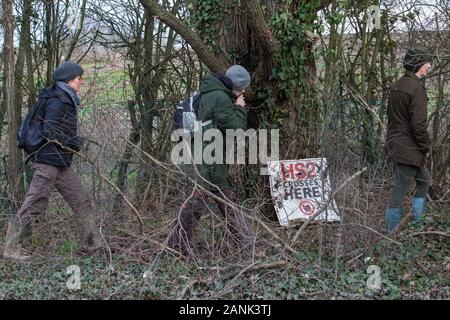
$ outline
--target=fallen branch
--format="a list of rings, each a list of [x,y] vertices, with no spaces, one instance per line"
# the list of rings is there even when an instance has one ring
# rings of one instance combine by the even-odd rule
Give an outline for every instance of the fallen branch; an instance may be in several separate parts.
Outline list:
[[[389,241],[394,243],[400,246],[403,246],[403,244],[390,238],[383,234],[365,225],[354,223],[350,223],[347,225],[353,225],[362,227],[367,229]]]
[[[243,269],[239,272],[232,273],[224,277],[225,280],[230,278],[233,277],[233,279],[229,281],[232,282],[244,274],[250,272],[264,270],[278,268],[287,266],[287,263],[284,261],[278,261],[272,263],[262,264],[258,265],[258,262],[251,264]]]
[[[438,235],[448,237],[450,237],[450,233],[446,233],[441,231],[426,231],[424,232],[418,232],[406,234],[404,235],[409,236],[426,235],[432,234],[433,235]]]
[[[115,228],[116,230],[124,233],[137,239],[147,241],[152,243],[162,248],[163,249],[175,254],[176,255],[181,258],[185,258],[181,253],[167,246],[162,243],[147,237],[136,235],[120,228]]]
[[[247,273],[255,271],[271,269],[283,267],[285,268],[288,264],[284,261],[279,261],[277,262],[269,263],[267,264],[257,265],[257,262],[251,264],[239,272],[233,273],[224,277],[224,280],[228,279],[232,277],[233,277],[225,286],[222,291],[228,290],[236,280],[244,274]]]

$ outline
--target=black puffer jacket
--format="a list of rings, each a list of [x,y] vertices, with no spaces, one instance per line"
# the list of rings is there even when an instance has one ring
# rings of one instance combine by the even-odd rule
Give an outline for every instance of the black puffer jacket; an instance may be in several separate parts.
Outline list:
[[[33,162],[51,165],[58,167],[68,167],[72,164],[73,152],[62,147],[53,141],[57,141],[68,148],[78,151],[82,145],[83,139],[77,135],[77,110],[72,100],[66,92],[56,86],[52,86],[44,89],[40,92],[39,99],[47,99],[47,102],[41,115],[43,121],[42,134],[47,141],[36,153],[30,160]]]

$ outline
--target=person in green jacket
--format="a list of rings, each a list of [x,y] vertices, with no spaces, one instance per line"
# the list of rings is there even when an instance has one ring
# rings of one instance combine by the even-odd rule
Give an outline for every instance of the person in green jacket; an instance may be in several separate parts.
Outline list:
[[[229,174],[228,166],[225,161],[227,153],[231,148],[225,144],[226,129],[247,129],[247,113],[244,95],[245,91],[251,84],[251,77],[247,70],[239,65],[232,65],[225,74],[217,73],[208,75],[204,78],[200,89],[201,97],[198,118],[203,124],[209,124],[202,127],[203,132],[209,129],[216,128],[223,136],[223,160],[219,163],[205,164],[204,160],[201,165],[196,165],[197,171],[202,177],[196,175],[193,166],[189,165],[191,169],[190,176],[195,178],[199,183],[224,201],[235,203],[236,197]],[[191,252],[191,243],[196,226],[207,207],[205,202],[207,197],[197,191],[192,198],[184,205],[178,218],[175,222],[168,241],[168,246],[186,255]],[[241,248],[247,247],[253,243],[254,236],[251,228],[244,219],[241,213],[221,201],[214,199],[222,216],[226,222],[226,226],[232,236],[233,242]],[[211,142],[202,142],[203,151]]]
[[[426,76],[431,68],[431,59],[429,55],[420,49],[410,49],[406,52],[403,62],[406,71],[404,76],[393,85],[390,90],[387,112],[388,120],[388,126],[386,139],[389,158],[394,164],[395,181],[386,213],[387,232],[392,233],[397,229],[403,215],[403,203],[412,182],[416,181],[416,192],[412,200],[412,211],[413,217],[416,221],[420,220],[426,210],[426,198],[430,184],[431,178],[425,166],[426,158],[431,142],[427,129],[427,103],[428,99],[426,89],[421,79]]]

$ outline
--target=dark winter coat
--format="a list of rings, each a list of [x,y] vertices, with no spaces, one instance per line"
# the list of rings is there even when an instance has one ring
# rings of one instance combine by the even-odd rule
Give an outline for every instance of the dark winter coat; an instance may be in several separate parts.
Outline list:
[[[56,166],[57,167],[68,167],[72,164],[73,152],[62,147],[53,141],[57,141],[68,148],[78,151],[82,145],[83,139],[77,135],[77,109],[69,95],[57,86],[52,86],[42,90],[39,95],[39,99],[48,99],[41,117],[43,118],[42,134],[47,141],[30,160],[33,162]]]
[[[390,160],[398,163],[420,167],[424,165],[431,141],[427,129],[427,94],[425,86],[413,72],[406,71],[405,75],[394,84],[390,90],[387,113],[388,117],[387,142],[387,147]]]
[[[212,119],[212,124],[204,127],[203,131],[213,128],[219,129],[223,136],[224,145],[223,150],[224,164],[204,164],[200,166],[202,175],[210,182],[222,189],[231,189],[232,187],[226,162],[227,152],[230,152],[230,147],[225,144],[226,138],[225,134],[227,129],[241,129],[245,130],[247,127],[247,112],[245,107],[239,106],[234,104],[235,98],[230,87],[227,86],[226,81],[222,81],[215,75],[209,75],[204,78],[200,90],[202,94],[199,111],[199,120],[205,122]],[[203,150],[211,143],[209,142],[203,142]]]

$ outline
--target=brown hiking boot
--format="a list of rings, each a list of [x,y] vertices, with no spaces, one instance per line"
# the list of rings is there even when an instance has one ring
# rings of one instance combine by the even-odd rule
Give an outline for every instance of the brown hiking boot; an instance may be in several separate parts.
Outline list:
[[[242,214],[241,214],[236,210],[234,208],[219,201],[216,201],[220,212],[224,219],[225,219],[226,225],[236,243],[240,248],[245,250],[250,248],[253,244],[255,237],[254,233],[251,227],[245,220]],[[225,200],[234,203],[236,202],[236,197],[234,191],[229,189],[227,190],[222,190],[223,195],[219,194],[217,195]]]
[[[75,215],[75,219],[77,223],[80,236],[81,243],[83,248],[88,251],[91,252],[104,247],[103,239],[100,233],[99,229],[96,224],[95,217],[90,209],[89,211],[82,215],[76,216]]]
[[[168,247],[180,252],[185,256],[189,256],[192,251],[192,247],[191,243],[194,235],[195,229],[202,215],[206,209],[205,201],[200,193],[196,193],[194,196],[183,208],[178,219],[173,224],[171,233],[168,242]]]
[[[14,260],[18,262],[30,262],[33,257],[22,252],[22,249],[20,243],[20,239],[24,230],[23,226],[16,221],[9,221],[5,244],[3,256],[8,259]]]

